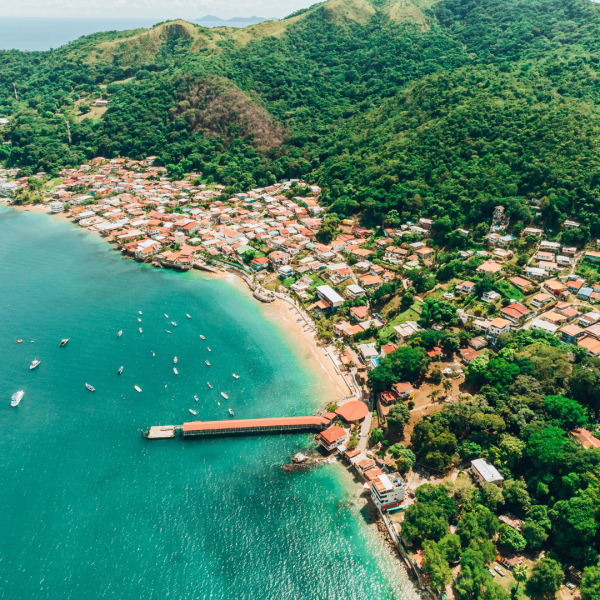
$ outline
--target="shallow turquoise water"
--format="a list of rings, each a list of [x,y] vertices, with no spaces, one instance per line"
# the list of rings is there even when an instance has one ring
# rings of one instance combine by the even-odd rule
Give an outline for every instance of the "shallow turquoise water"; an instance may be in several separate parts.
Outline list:
[[[305,473],[286,473],[279,468],[294,452],[314,445],[310,435],[293,435],[148,442],[139,430],[153,424],[179,424],[194,417],[187,410],[193,407],[201,420],[226,418],[229,405],[239,417],[311,414],[327,400],[327,388],[315,377],[314,364],[264,316],[266,309],[228,282],[149,268],[121,258],[105,242],[56,217],[0,209],[0,598],[220,599],[377,599],[413,597],[412,587],[385,548],[341,465],[326,465]],[[10,408],[10,395],[21,388],[26,394],[19,407]],[[34,372],[27,368],[34,357],[43,361]],[[72,338],[64,349],[57,346],[62,337]],[[94,395],[84,388],[86,381],[97,387]],[[173,357],[177,355],[179,375],[173,373]]]

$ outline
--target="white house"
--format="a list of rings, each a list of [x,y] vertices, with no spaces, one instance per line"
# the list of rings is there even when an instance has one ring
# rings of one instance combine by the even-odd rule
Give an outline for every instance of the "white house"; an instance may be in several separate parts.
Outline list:
[[[471,462],[471,471],[477,479],[479,484],[483,487],[487,483],[492,483],[501,487],[504,479],[493,465],[489,464],[483,459],[476,459]]]
[[[366,293],[364,289],[358,285],[353,284],[346,287],[346,293],[348,298],[354,299],[359,298],[365,296]]]
[[[403,504],[405,497],[405,488],[400,480],[396,479],[392,482],[386,474],[381,474],[373,480],[371,490],[372,494],[372,498],[376,505],[382,510],[386,510]]]
[[[316,290],[319,297],[327,303],[329,304],[332,309],[336,309],[343,305],[345,299],[328,285],[317,286]]]
[[[508,333],[510,330],[510,321],[499,317],[497,317],[491,321],[487,333],[488,337],[495,338],[500,335],[504,333]]]

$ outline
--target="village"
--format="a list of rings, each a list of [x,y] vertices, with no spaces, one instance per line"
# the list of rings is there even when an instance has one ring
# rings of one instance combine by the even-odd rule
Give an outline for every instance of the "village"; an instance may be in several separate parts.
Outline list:
[[[127,256],[160,268],[234,272],[245,280],[261,303],[287,297],[349,383],[350,395],[324,409],[321,416],[331,424],[316,439],[326,453],[336,453],[352,467],[383,518],[389,536],[419,580],[422,553],[402,542],[402,511],[413,502],[415,489],[423,483],[467,479],[475,486],[491,483],[502,486],[502,475],[482,458],[465,462],[445,474],[416,468],[400,473],[374,431],[383,431],[393,406],[405,403],[411,415],[406,425],[390,437],[390,444],[409,440],[415,424],[450,403],[466,402],[475,392],[465,377],[469,364],[499,347],[503,335],[516,330],[542,331],[585,356],[600,357],[600,264],[600,239],[566,245],[559,241],[561,232],[580,229],[581,223],[564,221],[561,231],[545,232],[542,226],[510,231],[510,221],[503,206],[496,206],[490,230],[476,239],[473,231],[457,229],[455,249],[442,248],[436,241],[435,221],[425,218],[368,229],[355,218],[338,218],[333,236],[320,235],[328,208],[319,203],[322,188],[294,179],[227,197],[223,186],[202,182],[200,172],[175,182],[151,157],[141,161],[96,158],[76,169],[63,169],[55,180],[42,172],[31,178],[19,177],[19,171],[0,171],[0,195],[18,205],[29,194],[37,194],[37,203],[48,206],[52,213],[73,219],[79,226],[100,235]],[[430,332],[450,331],[443,343],[435,338],[426,350],[431,363],[420,381],[395,381],[385,390],[372,391],[369,376],[385,357]],[[493,576],[502,577],[523,559],[511,553],[501,553]],[[600,447],[600,441],[590,431],[579,429],[570,432],[584,447]],[[463,264],[460,273],[438,278],[454,261]],[[520,521],[509,513],[500,519],[519,531]],[[578,584],[581,574],[574,570],[571,581]]]

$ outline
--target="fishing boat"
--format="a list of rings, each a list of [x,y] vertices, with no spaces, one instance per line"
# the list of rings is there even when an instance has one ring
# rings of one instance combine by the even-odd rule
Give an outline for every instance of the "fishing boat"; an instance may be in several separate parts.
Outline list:
[[[239,375],[238,375],[234,373],[233,376],[235,379],[239,379]]]
[[[176,327],[177,325],[177,323],[173,321],[171,321],[171,324]]]
[[[124,367],[122,366],[118,369],[118,373],[119,375],[122,374],[123,370]]]
[[[202,335],[200,335],[200,338],[203,340],[205,340],[205,337]]]
[[[17,342],[19,344],[20,344],[24,341],[22,339],[18,339]]]
[[[85,385],[88,390],[92,392],[95,392],[95,388],[89,384],[87,382]]]
[[[228,395],[223,392],[221,392],[222,397],[225,397],[223,398],[227,399],[229,398]]]
[[[34,359],[30,366],[30,370],[32,370],[36,368],[40,363],[41,361],[37,359]]]
[[[167,318],[169,318],[167,314],[164,314],[165,318],[169,319]]]
[[[143,332],[142,328],[139,328],[139,332],[142,333],[143,333]]]
[[[205,362],[207,366],[210,366],[210,363],[207,359]]]
[[[207,349],[210,353],[211,352],[211,348],[209,347],[207,347]]]
[[[135,391],[142,392],[142,390],[139,386],[135,385],[134,388],[137,390]]]
[[[213,389],[213,387],[208,381],[207,383],[208,387],[211,389]]]
[[[186,314],[187,318],[190,319],[191,319],[191,316],[188,314]]]
[[[189,409],[189,412],[194,415],[197,415],[197,411],[193,410],[194,409]]]
[[[119,339],[122,335],[123,331],[122,330],[118,332],[117,336]]]
[[[175,368],[173,368],[174,373],[177,374],[178,374],[178,370]]]
[[[195,397],[194,398],[197,403],[199,400],[199,398],[197,394],[193,396]]]
[[[230,408],[229,407],[228,411],[230,415],[230,416],[234,416],[234,413],[232,409]]]
[[[178,362],[178,358],[176,357],[174,357],[174,363],[176,364]]]
[[[21,390],[14,393],[11,397],[11,406],[13,407],[17,407],[24,395],[24,391]]]
[[[70,338],[64,338],[66,339],[62,339],[59,346],[62,347],[63,347],[68,343],[69,339]]]

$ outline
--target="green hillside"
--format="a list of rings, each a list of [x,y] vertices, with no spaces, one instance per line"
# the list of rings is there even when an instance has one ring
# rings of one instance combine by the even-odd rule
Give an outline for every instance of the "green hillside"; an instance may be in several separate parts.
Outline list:
[[[330,0],[277,22],[266,22],[240,30],[224,27],[208,29],[182,21],[167,22],[147,30],[90,35],[49,53],[0,52],[0,112],[12,121],[2,134],[0,157],[7,165],[50,171],[96,157],[157,155],[161,164],[172,165],[173,172],[198,169],[233,188],[243,189],[300,174],[324,187],[323,198],[338,215],[360,211],[377,223],[392,209],[404,215],[450,216],[454,226],[480,221],[500,199],[516,219],[528,222],[535,216],[525,203],[532,197],[543,198],[544,221],[550,223],[566,216],[582,219],[600,236],[597,157],[600,50],[600,7],[586,0],[441,0]],[[108,109],[87,108],[99,96],[109,100]],[[69,121],[74,142],[69,147],[65,120]]]

